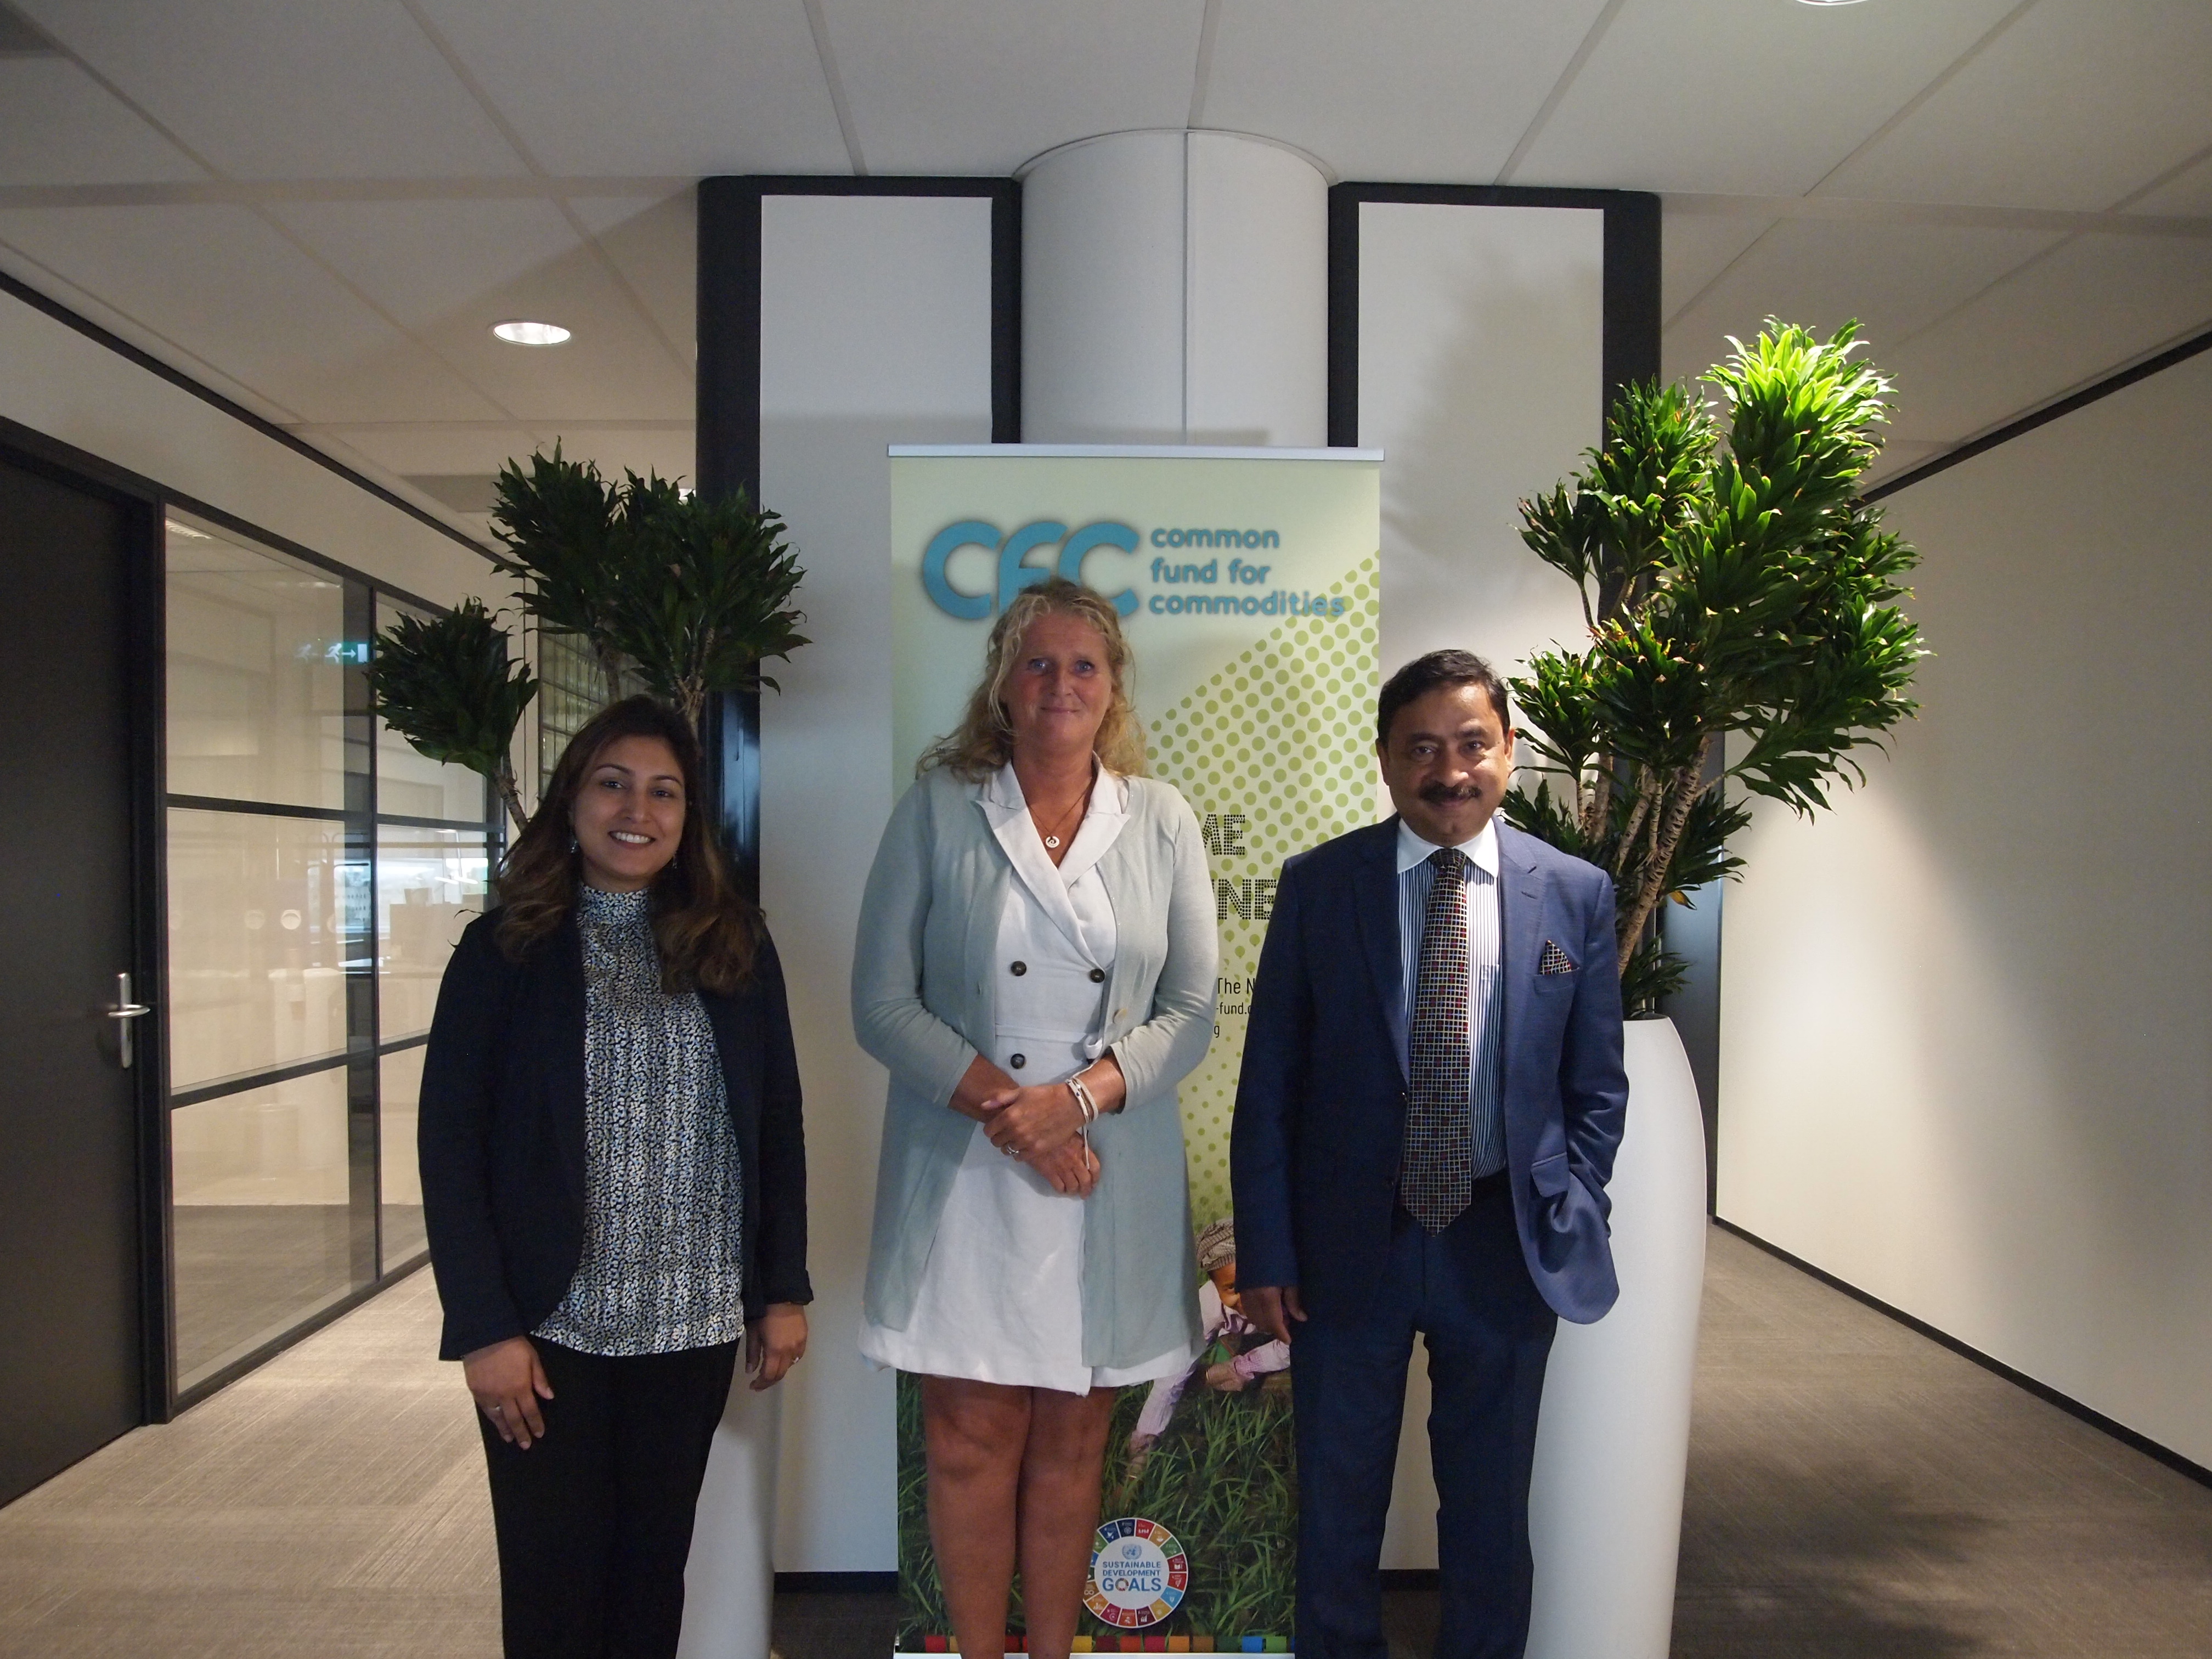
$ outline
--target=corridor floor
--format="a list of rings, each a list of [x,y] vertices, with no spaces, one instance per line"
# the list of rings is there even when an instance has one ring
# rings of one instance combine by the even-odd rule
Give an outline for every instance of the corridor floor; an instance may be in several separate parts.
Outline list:
[[[2081,1659],[2212,1659],[2212,1492],[1730,1236],[1711,1235],[1674,1653],[1676,1659],[1963,1659],[1967,1655]],[[479,1451],[454,1370],[429,1359],[436,1323],[431,1278],[420,1273],[168,1425],[137,1431],[0,1512],[0,1655],[51,1659],[473,1658],[498,1652],[495,1573]],[[776,1644],[787,1659],[878,1659],[888,1651],[895,1602],[886,1595],[797,1595],[779,1599]],[[1425,1655],[1436,1618],[1432,1594],[1398,1590],[1389,1597],[1393,1659]]]

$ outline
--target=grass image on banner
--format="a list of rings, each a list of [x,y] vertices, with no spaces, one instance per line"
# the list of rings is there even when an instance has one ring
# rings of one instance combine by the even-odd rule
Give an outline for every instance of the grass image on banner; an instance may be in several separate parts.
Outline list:
[[[1214,1041],[1206,1057],[1179,1085],[1194,1220],[1200,1224],[1230,1213],[1229,1135],[1251,989],[1280,868],[1286,858],[1374,820],[1376,778],[1372,726],[1378,687],[1379,558],[1370,554],[1327,591],[1347,602],[1342,617],[1286,620],[1147,727],[1152,773],[1181,790],[1206,831],[1220,929],[1220,994]]]

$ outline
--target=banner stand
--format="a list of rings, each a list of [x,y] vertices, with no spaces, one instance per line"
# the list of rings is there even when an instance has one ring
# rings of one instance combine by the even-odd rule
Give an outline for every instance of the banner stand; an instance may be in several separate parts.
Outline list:
[[[1236,1288],[1228,1138],[1250,991],[1283,860],[1375,818],[1371,720],[1378,683],[1380,452],[1070,446],[959,446],[890,449],[895,789],[905,789],[927,744],[955,727],[981,667],[990,623],[1022,589],[1057,573],[1115,603],[1136,660],[1131,695],[1146,728],[1151,773],[1181,791],[1200,822],[1209,860],[1221,948],[1218,1016],[1210,1053],[1179,1088],[1204,1346],[1184,1373],[1121,1390],[1112,1416],[1097,1534],[1076,1651],[1210,1655],[1287,1654],[1293,1616],[1297,1515],[1287,1350],[1243,1320]],[[899,1656],[953,1651],[928,1537],[918,1382],[899,1377]],[[1009,1651],[1023,1647],[1018,1589],[1009,1621]]]

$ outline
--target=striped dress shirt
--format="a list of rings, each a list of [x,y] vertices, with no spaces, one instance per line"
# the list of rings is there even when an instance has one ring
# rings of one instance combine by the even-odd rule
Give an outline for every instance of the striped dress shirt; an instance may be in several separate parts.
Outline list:
[[[1465,855],[1469,964],[1470,1113],[1474,1176],[1478,1179],[1504,1169],[1506,1161],[1502,1110],[1501,1030],[1502,1026],[1501,920],[1498,891],[1499,851],[1494,818],[1458,849]],[[1438,848],[1415,833],[1400,818],[1396,849],[1399,939],[1401,957],[1402,1030],[1411,1029],[1417,994],[1423,928],[1435,868],[1426,861]]]

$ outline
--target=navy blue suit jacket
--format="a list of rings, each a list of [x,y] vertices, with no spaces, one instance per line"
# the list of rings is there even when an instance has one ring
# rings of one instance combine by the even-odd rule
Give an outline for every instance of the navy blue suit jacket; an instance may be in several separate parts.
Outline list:
[[[1240,1282],[1254,1286],[1297,1285],[1309,1312],[1357,1307],[1372,1293],[1384,1270],[1393,1223],[1406,1106],[1406,1042],[1394,818],[1343,836],[1291,860],[1284,866],[1253,994],[1233,1125],[1231,1163]],[[1562,1318],[1583,1323],[1601,1318],[1617,1297],[1605,1194],[1626,1107],[1612,882],[1605,873],[1498,821],[1503,967],[1502,1101],[1511,1196],[1524,1259],[1537,1289]],[[1569,958],[1569,972],[1538,972],[1547,941]]]

